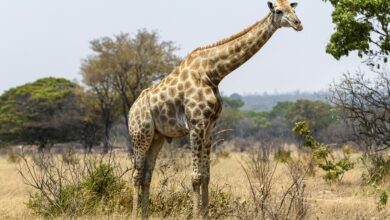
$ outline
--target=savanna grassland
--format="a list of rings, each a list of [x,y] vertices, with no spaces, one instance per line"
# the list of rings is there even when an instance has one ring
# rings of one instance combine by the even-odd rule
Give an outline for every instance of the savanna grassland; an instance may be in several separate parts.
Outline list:
[[[361,153],[353,152],[350,159],[356,163],[354,169],[346,172],[341,181],[330,184],[323,180],[323,172],[316,168],[315,175],[305,175],[303,182],[304,195],[303,205],[307,208],[306,219],[390,219],[390,204],[378,210],[378,196],[373,187],[363,184],[361,177],[364,171],[364,167],[360,161]],[[252,203],[253,199],[250,184],[255,188],[259,189],[263,186],[256,186],[256,180],[249,182],[243,167],[248,170],[249,160],[253,154],[226,151],[213,152],[211,166],[211,180],[210,187],[211,191],[218,189],[225,193],[227,200],[234,200],[239,206]],[[18,170],[26,169],[22,160],[15,159],[13,153],[0,155],[0,172],[2,177],[0,181],[0,219],[38,219],[43,218],[25,206],[29,199],[29,193],[34,191],[32,187],[26,185]],[[165,146],[159,157],[152,181],[152,194],[159,194],[170,193],[190,188],[190,154],[185,150],[178,150]],[[287,163],[277,162],[270,153],[270,162],[271,166],[277,165],[272,183],[270,200],[278,206],[280,197],[291,184],[290,174],[292,173]],[[129,212],[109,213],[97,212],[92,214],[78,216],[82,218],[122,219],[131,217]],[[237,219],[249,217],[251,208],[247,207],[246,216],[239,216],[242,211],[230,210],[235,206],[219,205],[232,213],[227,216],[222,215],[219,219]],[[131,161],[124,151],[116,151],[114,160],[124,169],[131,166]],[[293,147],[289,147],[292,151],[292,159],[305,161],[305,155]],[[178,219],[188,218],[186,212],[172,216],[163,216],[167,218]],[[131,172],[127,172],[122,178],[127,181],[131,181]],[[83,158],[82,153],[75,153],[74,158]],[[155,219],[164,218],[152,214]],[[58,217],[70,217],[65,214]],[[53,157],[60,159],[60,154]],[[389,187],[388,183],[383,187]]]

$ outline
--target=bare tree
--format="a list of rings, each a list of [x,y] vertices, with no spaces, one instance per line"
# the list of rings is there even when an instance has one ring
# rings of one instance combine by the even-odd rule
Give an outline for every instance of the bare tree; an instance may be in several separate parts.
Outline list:
[[[249,183],[249,187],[254,209],[251,216],[246,217],[250,219],[272,219],[276,220],[281,219],[305,219],[308,209],[307,199],[305,189],[305,179],[308,173],[308,165],[302,163],[298,160],[291,160],[286,164],[287,168],[287,173],[289,177],[289,183],[286,189],[280,192],[275,189],[275,185],[278,181],[276,175],[276,171],[280,164],[276,161],[271,161],[270,157],[271,153],[271,147],[264,143],[257,151],[250,154],[246,164],[241,164],[244,172]]]
[[[124,33],[114,36],[113,38],[107,37],[91,41],[91,48],[95,54],[86,60],[82,70],[84,81],[88,86],[93,87],[99,81],[104,80],[104,88],[107,92],[105,101],[110,93],[118,99],[118,106],[128,131],[127,119],[129,110],[134,101],[144,89],[148,87],[154,82],[162,78],[174,68],[180,60],[174,53],[177,49],[171,41],[160,41],[159,36],[157,32],[149,32],[145,30],[140,30],[133,38]],[[127,132],[128,143],[130,143],[129,133]],[[97,89],[93,89],[97,95]],[[129,151],[132,151],[129,144]],[[95,64],[95,68],[91,67]]]
[[[385,70],[375,73],[377,74],[376,78],[371,79],[367,78],[363,72],[358,72],[355,74],[344,74],[341,82],[333,84],[330,89],[330,101],[336,105],[341,111],[344,118],[353,129],[353,132],[357,139],[366,144],[368,150],[380,151],[390,147],[390,76],[388,71],[384,69]]]

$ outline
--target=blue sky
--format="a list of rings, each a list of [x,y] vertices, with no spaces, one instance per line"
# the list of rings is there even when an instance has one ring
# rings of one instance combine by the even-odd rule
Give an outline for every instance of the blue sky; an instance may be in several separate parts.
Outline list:
[[[166,0],[162,1],[152,0],[135,1],[123,0],[78,0],[57,1],[52,0],[0,1],[0,94],[8,89],[43,77],[52,76],[81,81],[79,71],[81,60],[90,55],[89,40],[124,32],[135,34],[138,29],[158,30],[162,39],[174,41],[181,48],[178,54],[184,56],[196,47],[209,44],[231,35],[261,19],[269,12],[265,0]],[[222,81],[219,89],[225,94],[236,92],[243,94],[262,92],[316,91],[327,89],[329,84],[340,77],[342,73],[365,68],[355,54],[337,61],[324,51],[334,26],[331,22],[331,6],[319,0],[298,0],[299,5],[296,11],[304,26],[303,32],[296,32],[292,29],[284,29],[278,30],[264,48],[249,61]]]

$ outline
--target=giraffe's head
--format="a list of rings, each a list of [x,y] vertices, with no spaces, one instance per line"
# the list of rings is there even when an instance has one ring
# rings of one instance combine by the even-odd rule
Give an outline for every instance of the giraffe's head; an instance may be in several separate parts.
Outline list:
[[[274,22],[278,27],[292,27],[294,30],[299,31],[303,30],[303,27],[300,21],[295,12],[295,8],[297,7],[298,3],[290,3],[286,0],[276,0],[276,3],[268,2],[268,6],[272,13]]]

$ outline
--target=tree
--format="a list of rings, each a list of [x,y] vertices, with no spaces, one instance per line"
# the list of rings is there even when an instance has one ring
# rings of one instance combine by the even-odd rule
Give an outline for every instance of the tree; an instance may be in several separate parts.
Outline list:
[[[223,102],[223,107],[225,108],[234,109],[238,110],[240,108],[245,104],[241,99],[237,98],[228,97],[224,96],[223,98],[222,96]]]
[[[90,97],[93,101],[98,103],[101,115],[101,119],[103,126],[104,131],[103,142],[103,153],[107,153],[110,148],[110,133],[112,126],[118,115],[118,110],[119,102],[118,97],[113,87],[113,75],[109,71],[104,61],[98,57],[92,56],[83,62],[81,69],[81,74],[82,74],[84,83],[89,87]]]
[[[269,117],[270,119],[281,118],[286,118],[288,113],[294,104],[295,103],[286,101],[284,102],[279,102],[275,105],[271,111],[270,110]]]
[[[313,133],[316,133],[322,129],[326,128],[335,118],[332,112],[332,107],[328,104],[321,101],[297,100],[290,108],[287,114],[287,118],[291,124],[295,124],[297,122],[302,121],[306,121],[313,131]]]
[[[77,125],[79,121],[78,101],[75,92],[77,85],[65,79],[48,77],[9,90],[0,96],[0,138],[3,142],[18,144],[34,144],[39,145],[39,149],[43,149],[48,144],[77,140]]]
[[[100,110],[99,103],[94,97],[94,94],[89,91],[85,91],[83,87],[79,87],[76,91],[79,100],[80,116],[79,135],[79,139],[84,146],[86,152],[91,153],[93,146],[99,144],[102,139],[103,135],[103,126],[100,119],[102,114]]]
[[[157,32],[149,32],[145,30],[140,30],[133,39],[127,34],[122,33],[111,38],[107,37],[91,41],[91,48],[94,54],[84,62],[84,66],[82,69],[84,81],[88,86],[93,87],[99,80],[90,80],[95,71],[100,71],[100,80],[105,80],[106,87],[111,86],[110,90],[120,103],[120,110],[127,128],[127,115],[131,106],[142,90],[150,86],[154,82],[159,80],[172,70],[177,65],[180,60],[174,53],[177,49],[171,41],[160,41],[159,36]],[[95,70],[86,70],[86,66],[91,65],[95,61]]]
[[[357,139],[365,143],[369,150],[375,150],[377,151],[386,149],[390,147],[390,73],[383,71],[385,72],[378,72],[377,78],[373,79],[368,79],[363,73],[359,72],[355,74],[344,74],[341,82],[333,84],[330,89],[330,99],[341,111],[346,122],[353,128],[353,132]]]
[[[390,53],[390,12],[390,0],[322,0],[332,4],[334,8],[332,15],[333,22],[336,26],[336,32],[332,35],[326,50],[330,54],[337,59],[339,59],[343,56],[348,56],[350,52],[357,51],[359,56],[361,57],[365,56],[368,65],[373,66],[380,61],[387,62],[387,59]]]

